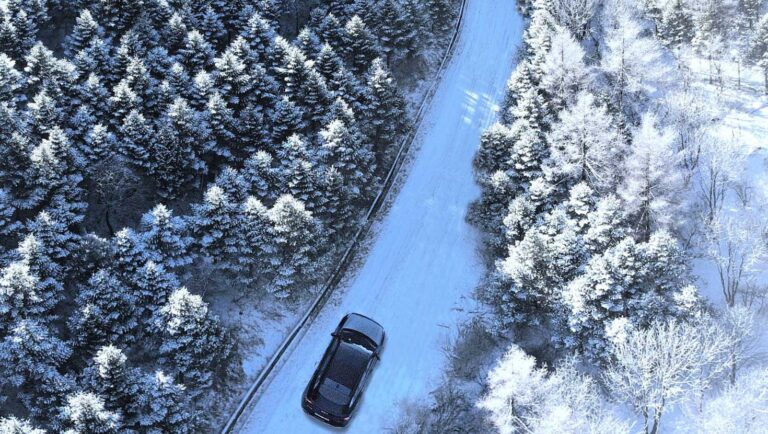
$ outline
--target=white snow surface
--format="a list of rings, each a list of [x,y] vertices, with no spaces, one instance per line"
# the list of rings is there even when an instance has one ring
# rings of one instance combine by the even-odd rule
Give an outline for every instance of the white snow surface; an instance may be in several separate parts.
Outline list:
[[[495,119],[522,35],[522,21],[516,10],[514,1],[469,0],[458,44],[417,135],[415,146],[419,148],[401,190],[381,224],[379,233],[364,263],[344,288],[339,288],[317,318],[294,343],[243,417],[241,433],[293,433],[338,432],[305,414],[300,405],[301,395],[330,340],[330,334],[345,313],[357,312],[370,316],[382,324],[386,332],[386,340],[380,362],[375,369],[362,399],[345,432],[354,433],[380,432],[393,426],[402,403],[423,398],[437,385],[445,359],[443,346],[471,303],[471,294],[483,275],[484,269],[476,251],[479,246],[479,234],[464,221],[468,205],[481,192],[473,180],[471,163],[482,133]]]

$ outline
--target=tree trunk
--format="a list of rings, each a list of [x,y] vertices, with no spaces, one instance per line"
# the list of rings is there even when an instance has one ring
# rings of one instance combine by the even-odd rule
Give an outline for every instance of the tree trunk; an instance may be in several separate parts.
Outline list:
[[[105,222],[107,226],[110,238],[111,237],[115,236],[115,232],[110,220],[110,213],[111,207],[107,206],[105,210]]]

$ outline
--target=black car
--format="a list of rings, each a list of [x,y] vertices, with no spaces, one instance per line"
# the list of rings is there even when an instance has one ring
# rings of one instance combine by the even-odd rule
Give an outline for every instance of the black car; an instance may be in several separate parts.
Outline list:
[[[377,360],[384,341],[384,331],[381,325],[365,316],[351,312],[343,318],[332,335],[332,340],[305,390],[302,402],[303,409],[309,414],[337,427],[346,426],[358,402],[367,380]]]

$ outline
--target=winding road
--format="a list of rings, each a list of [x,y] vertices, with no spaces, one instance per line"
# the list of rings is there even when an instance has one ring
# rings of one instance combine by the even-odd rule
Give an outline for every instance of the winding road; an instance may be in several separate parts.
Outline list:
[[[515,8],[515,0],[469,0],[456,48],[415,138],[414,160],[401,176],[407,176],[390,210],[380,223],[376,237],[364,262],[333,295],[315,320],[291,346],[253,400],[237,427],[241,433],[278,434],[339,432],[304,414],[299,403],[303,390],[330,339],[330,334],[344,313],[355,311],[373,317],[385,327],[387,338],[383,353],[351,422],[345,431],[351,433],[372,433],[384,431],[395,424],[402,404],[425,397],[437,384],[445,357],[443,348],[467,307],[471,306],[470,295],[482,276],[483,268],[477,253],[479,235],[464,221],[467,207],[480,193],[473,179],[471,163],[483,130],[494,121],[522,34],[522,21]]]

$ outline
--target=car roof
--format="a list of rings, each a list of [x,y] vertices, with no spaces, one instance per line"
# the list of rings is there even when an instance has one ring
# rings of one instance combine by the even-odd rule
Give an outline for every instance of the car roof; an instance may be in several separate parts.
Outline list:
[[[383,327],[375,321],[363,315],[356,313],[349,313],[347,316],[343,324],[343,328],[353,330],[363,334],[372,340],[376,345],[380,345],[383,341],[384,333]]]
[[[360,346],[352,343],[340,342],[333,357],[330,361],[324,377],[332,380],[352,390],[355,388],[360,378],[363,374],[371,357],[371,353]]]

